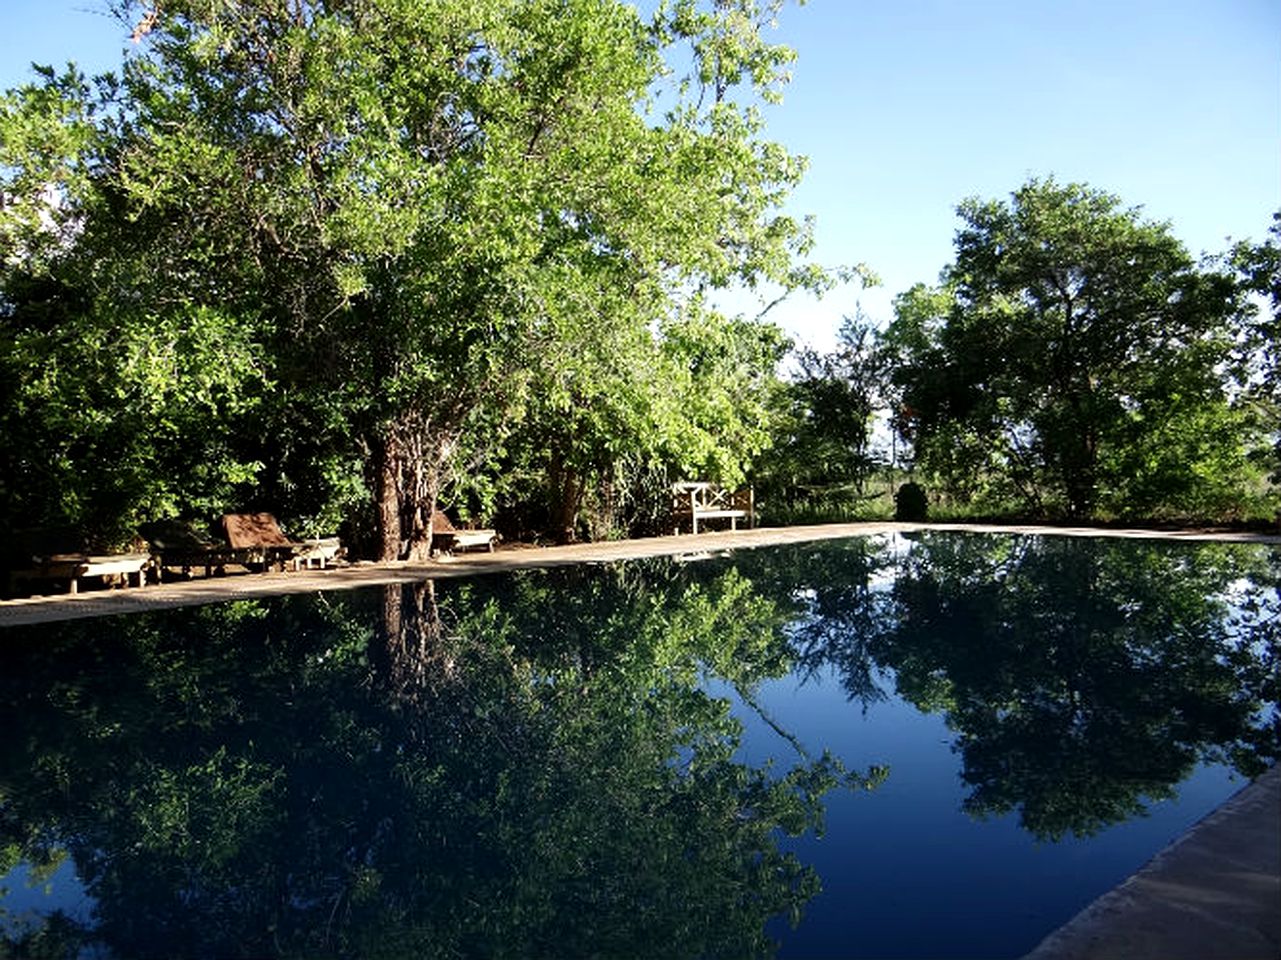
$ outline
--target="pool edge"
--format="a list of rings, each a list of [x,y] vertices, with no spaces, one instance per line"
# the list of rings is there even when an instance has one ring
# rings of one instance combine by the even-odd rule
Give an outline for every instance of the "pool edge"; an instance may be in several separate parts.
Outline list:
[[[993,534],[1023,534],[1063,537],[1097,537],[1191,542],[1251,543],[1281,545],[1280,535],[1196,530],[1121,529],[963,523],[906,523],[879,521],[778,527],[541,547],[512,546],[492,553],[459,555],[453,558],[423,562],[364,562],[321,570],[235,575],[117,590],[84,591],[74,595],[54,595],[0,601],[0,628],[132,613],[296,593],[328,591],[582,563],[607,562],[653,556],[696,554],[843,538],[934,531]]]
[[[1281,765],[1274,765],[1182,834],[1124,882],[1101,896],[1039,943],[1023,960],[1100,960],[1123,957],[1129,960],[1254,960],[1276,960],[1281,954]]]

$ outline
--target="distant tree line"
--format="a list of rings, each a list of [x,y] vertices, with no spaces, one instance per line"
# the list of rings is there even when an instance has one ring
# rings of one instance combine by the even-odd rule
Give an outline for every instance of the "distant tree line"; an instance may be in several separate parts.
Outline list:
[[[1277,348],[1281,305],[1281,218],[1262,244],[1243,243],[1198,264],[1163,223],[1151,222],[1106,192],[1049,178],[1027,181],[1006,202],[969,199],[960,204],[955,258],[934,286],[919,284],[895,298],[893,319],[879,331],[860,318],[844,324],[834,353],[798,356],[798,375],[783,388],[784,425],[768,475],[779,496],[812,494],[821,513],[823,503],[850,502],[839,493],[850,486],[861,495],[878,470],[895,465],[918,479],[953,513],[1057,519],[1238,519],[1272,516],[1281,474],[1281,367]],[[871,426],[878,416],[883,429],[879,446]]]
[[[827,290],[834,276],[808,262],[809,227],[780,211],[805,164],[765,138],[757,103],[778,101],[792,52],[763,38],[783,0],[666,3],[648,21],[623,2],[360,0],[170,0],[162,5],[116,0],[111,8],[137,41],[116,76],[50,70],[0,99],[0,534],[65,527],[98,546],[118,545],[166,517],[205,522],[226,510],[272,509],[298,533],[340,530],[360,552],[383,559],[424,555],[437,503],[517,537],[594,537],[661,530],[670,482],[690,477],[757,486],[766,515],[863,491],[883,460],[876,439],[892,427],[913,474],[951,503],[1049,516],[1238,515],[1261,504],[1265,473],[1276,470],[1278,235],[1197,265],[1168,231],[1088,187],[1032,180],[1007,204],[966,201],[955,261],[936,288],[917,287],[898,298],[895,319],[881,331],[862,318],[847,324],[835,353],[795,352],[792,373],[780,373],[790,345],[775,324],[718,310],[717,292],[734,287]]]

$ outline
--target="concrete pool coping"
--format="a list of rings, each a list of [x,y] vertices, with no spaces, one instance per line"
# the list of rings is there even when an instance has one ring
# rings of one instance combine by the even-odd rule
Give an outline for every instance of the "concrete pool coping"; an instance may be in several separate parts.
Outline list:
[[[1117,958],[1180,960],[1275,960],[1281,955],[1281,766],[1275,765],[1180,836],[1124,882],[1097,899],[1046,938],[1023,960],[1111,960]]]
[[[1098,958],[1218,958],[1276,960],[1281,956],[1281,767],[1275,766],[1181,836],[1129,879],[1092,903],[1028,954],[1028,960],[1094,960]],[[709,556],[726,550],[928,530],[1204,542],[1281,544],[1281,535],[1207,530],[1165,530],[1013,525],[872,522],[771,528],[548,547],[507,546],[493,553],[469,554],[422,563],[355,563],[322,570],[224,576],[133,588],[0,601],[0,627],[29,625],[290,594],[365,587],[654,556]]]

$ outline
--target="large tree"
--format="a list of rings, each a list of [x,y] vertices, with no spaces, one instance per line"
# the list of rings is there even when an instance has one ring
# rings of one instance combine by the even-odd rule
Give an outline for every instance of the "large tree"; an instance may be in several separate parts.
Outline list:
[[[1232,385],[1226,373],[1243,308],[1239,288],[1229,274],[1198,266],[1165,224],[1144,220],[1138,209],[1125,209],[1116,197],[1083,185],[1032,179],[1006,201],[969,199],[957,208],[963,223],[956,236],[956,261],[945,270],[941,289],[916,288],[900,298],[888,335],[918,459],[929,470],[971,484],[980,475],[1032,511],[1081,518],[1099,513],[1222,510],[1243,487],[1252,426],[1244,412],[1230,404]]]
[[[433,502],[460,453],[499,444],[526,402],[536,372],[576,362],[584,337],[606,341],[656,331],[708,288],[772,280],[787,285],[812,277],[792,266],[807,240],[804,227],[775,211],[803,164],[760,138],[761,120],[748,101],[775,98],[791,54],[760,35],[782,0],[666,4],[648,21],[617,0],[436,0],[167,0],[159,5],[119,0],[114,8],[140,42],[120,81],[77,93],[100,145],[84,169],[95,202],[81,206],[87,236],[109,223],[124,261],[102,278],[118,301],[165,320],[203,309],[260,348],[272,386],[253,429],[238,433],[244,459],[268,464],[268,479],[322,473],[332,493],[351,493],[350,464],[360,463],[375,506],[378,553],[385,559],[427,550]]]
[[[1273,440],[1272,482],[1281,484],[1281,212],[1276,212],[1266,241],[1256,244],[1241,242],[1232,249],[1231,258],[1247,291],[1266,301],[1248,324],[1246,338],[1247,360],[1254,388],[1252,392],[1262,408],[1265,422]]]

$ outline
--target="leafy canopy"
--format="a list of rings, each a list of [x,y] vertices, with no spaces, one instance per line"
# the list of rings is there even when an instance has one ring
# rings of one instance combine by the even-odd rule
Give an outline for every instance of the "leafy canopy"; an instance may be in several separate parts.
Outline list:
[[[1033,179],[1004,201],[966,200],[958,209],[963,224],[956,237],[956,261],[944,271],[941,289],[917,287],[900,297],[886,340],[896,359],[894,375],[908,413],[905,423],[922,466],[963,490],[1020,503],[1035,512],[1082,517],[1105,513],[1224,510],[1244,487],[1253,432],[1250,417],[1234,405],[1230,358],[1243,307],[1238,287],[1228,274],[1197,266],[1165,224],[1142,220],[1138,210],[1122,208],[1118,198],[1084,185]]]

